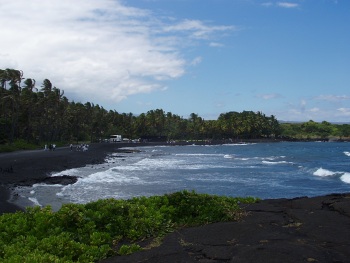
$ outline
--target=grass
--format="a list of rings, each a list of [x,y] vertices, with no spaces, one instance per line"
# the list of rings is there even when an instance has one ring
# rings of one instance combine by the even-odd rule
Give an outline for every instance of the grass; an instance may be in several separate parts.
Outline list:
[[[53,212],[50,206],[43,208],[37,207],[28,209],[24,212],[11,213],[0,216],[0,262],[95,262],[116,254],[125,255],[144,249],[152,249],[140,247],[139,242],[149,238],[156,240],[155,246],[160,244],[161,237],[181,227],[199,225],[222,221],[239,220],[243,215],[242,211],[239,206],[240,203],[251,203],[256,202],[256,198],[237,198],[202,194],[186,191],[182,191],[161,196],[141,197],[125,200],[107,199],[85,204],[65,204],[58,212]]]
[[[10,144],[11,143],[0,144],[0,153],[3,152],[11,152],[21,150],[33,150],[38,148],[38,145],[30,144],[32,143],[27,143],[26,141],[22,140],[18,140]]]

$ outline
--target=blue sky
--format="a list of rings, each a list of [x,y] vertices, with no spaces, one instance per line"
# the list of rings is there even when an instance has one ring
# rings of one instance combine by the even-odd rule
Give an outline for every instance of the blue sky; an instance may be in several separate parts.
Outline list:
[[[57,0],[0,0],[0,24],[2,39],[0,43],[0,68],[16,68],[24,71],[24,77],[36,78],[38,89],[44,78],[50,79],[54,86],[63,90],[69,99],[84,103],[89,101],[109,109],[137,114],[159,108],[187,118],[193,112],[206,119],[216,119],[220,113],[246,110],[261,111],[267,115],[275,115],[279,120],[292,121],[317,121],[350,122],[350,0],[288,0],[284,1],[254,0]]]

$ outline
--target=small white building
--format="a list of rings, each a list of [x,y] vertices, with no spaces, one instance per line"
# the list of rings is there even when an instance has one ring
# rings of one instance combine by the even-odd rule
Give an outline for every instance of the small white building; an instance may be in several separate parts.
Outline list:
[[[120,135],[110,135],[109,143],[110,142],[121,142],[122,140],[122,136]]]

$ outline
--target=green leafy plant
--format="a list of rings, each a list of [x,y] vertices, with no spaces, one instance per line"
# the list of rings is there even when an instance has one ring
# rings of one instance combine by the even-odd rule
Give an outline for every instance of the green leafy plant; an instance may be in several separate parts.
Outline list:
[[[182,191],[161,196],[141,197],[125,200],[107,199],[89,203],[84,205],[80,204],[65,204],[58,212],[53,212],[50,206],[42,208],[38,207],[28,208],[26,212],[11,213],[0,216],[0,262],[95,262],[115,254],[126,255],[142,249],[137,242],[149,238],[157,239],[179,227],[199,225],[222,221],[238,220],[243,214],[239,204],[256,202],[256,198],[237,198],[200,194],[188,191]]]
[[[128,255],[140,250],[141,250],[141,247],[139,245],[133,244],[131,245],[122,245],[118,251],[118,254],[121,255]]]

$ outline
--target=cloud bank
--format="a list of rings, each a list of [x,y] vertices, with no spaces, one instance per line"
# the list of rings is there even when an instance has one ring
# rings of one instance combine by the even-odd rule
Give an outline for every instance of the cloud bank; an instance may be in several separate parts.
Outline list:
[[[171,79],[179,78],[186,73],[186,67],[200,63],[200,58],[186,58],[183,51],[184,45],[189,45],[188,38],[192,41],[208,41],[207,45],[212,44],[211,36],[236,29],[232,26],[209,25],[199,20],[181,20],[161,18],[149,11],[124,5],[122,1],[102,0],[75,0],[74,2],[66,0],[52,0],[48,1],[36,0],[1,0],[0,11],[1,38],[0,47],[0,68],[12,68],[24,70],[24,77],[36,78],[39,86],[44,78],[50,79],[53,84],[78,100],[97,102],[118,102],[133,94],[146,93],[167,89],[164,81]]]

